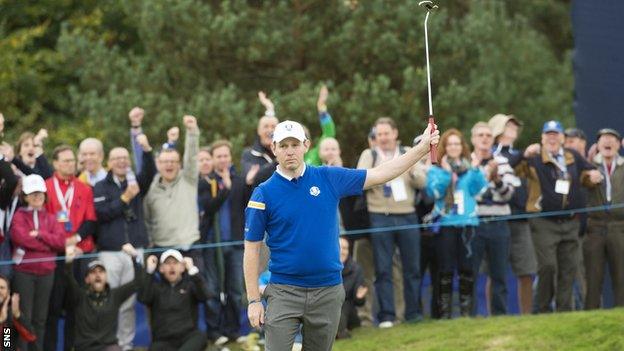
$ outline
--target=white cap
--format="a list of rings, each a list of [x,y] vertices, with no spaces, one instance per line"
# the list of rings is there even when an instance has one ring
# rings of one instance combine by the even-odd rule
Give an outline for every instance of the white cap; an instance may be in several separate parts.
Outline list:
[[[41,192],[45,193],[47,191],[44,179],[40,175],[32,174],[23,178],[22,183],[22,191],[27,195],[36,192]]]
[[[288,120],[278,123],[273,134],[273,142],[278,143],[287,138],[294,138],[299,140],[302,142],[306,140],[305,132],[303,127],[300,123]]]
[[[167,249],[160,257],[160,263],[164,263],[167,258],[172,257],[176,259],[176,260],[180,262],[184,262],[184,259],[182,255],[178,250],[172,249]]]

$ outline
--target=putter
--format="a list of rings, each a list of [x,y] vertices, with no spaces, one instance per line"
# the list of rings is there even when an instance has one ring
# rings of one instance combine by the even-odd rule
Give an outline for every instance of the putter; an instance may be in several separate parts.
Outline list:
[[[431,1],[420,1],[417,5],[425,7],[427,11],[424,23],[425,48],[426,58],[427,81],[428,93],[428,97],[429,115],[428,122],[431,127],[431,133],[433,134],[435,131],[435,119],[433,114],[432,99],[431,85],[430,66],[429,57],[428,38],[427,23],[430,12],[438,8],[438,6]],[[432,164],[437,164],[437,149],[430,145],[430,157]]]

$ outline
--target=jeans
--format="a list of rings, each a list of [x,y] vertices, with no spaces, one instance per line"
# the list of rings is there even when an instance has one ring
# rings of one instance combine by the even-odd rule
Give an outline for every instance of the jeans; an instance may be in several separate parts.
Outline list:
[[[507,295],[506,276],[509,258],[510,238],[510,231],[506,222],[500,221],[493,221],[495,222],[481,223],[476,230],[476,235],[472,242],[473,260],[473,271],[478,273],[482,260],[486,257],[489,275],[492,283],[491,309],[492,315],[503,315],[507,313]],[[474,305],[476,313],[476,302]]]
[[[215,339],[222,335],[235,339],[239,336],[240,322],[239,318],[242,305],[243,275],[243,249],[239,246],[225,246],[218,248],[210,248],[204,250],[205,276],[210,294],[213,297],[206,302],[206,316],[207,332],[210,339]],[[219,273],[217,254],[221,254],[223,258],[223,275]],[[224,293],[223,300],[221,298],[221,293]],[[223,276],[223,283],[221,283],[221,276]]]
[[[378,322],[394,321],[396,316],[394,303],[392,275],[393,259],[396,244],[400,253],[403,271],[403,288],[405,304],[405,321],[420,319],[420,282],[421,278],[420,267],[420,233],[418,228],[409,229],[384,231],[371,234],[376,277],[375,282],[375,289],[379,305]],[[370,213],[371,228],[377,228],[412,225],[419,224],[416,214],[387,215]]]

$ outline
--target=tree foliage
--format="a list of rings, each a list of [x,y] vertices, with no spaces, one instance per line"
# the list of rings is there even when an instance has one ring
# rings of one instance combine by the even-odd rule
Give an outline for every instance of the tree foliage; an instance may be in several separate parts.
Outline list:
[[[326,82],[330,89],[329,109],[335,120],[344,155],[350,165],[365,146],[366,135],[373,121],[382,115],[396,118],[405,144],[426,126],[427,98],[423,29],[424,12],[415,1],[300,0],[286,1],[133,0],[87,1],[0,1],[0,109],[7,119],[9,139],[21,131],[45,127],[51,130],[52,143],[75,142],[88,135],[102,138],[107,146],[128,144],[127,113],[135,104],[146,108],[145,130],[153,140],[163,140],[166,128],[180,124],[182,113],[198,115],[204,143],[219,137],[230,137],[238,148],[253,141],[256,121],[262,112],[256,93],[262,89],[275,101],[278,117],[304,121],[314,135],[320,133],[314,104],[319,85]],[[571,34],[568,1],[491,1],[441,1],[440,10],[430,16],[429,25],[434,111],[441,128],[457,127],[467,131],[472,124],[499,112],[512,113],[526,122],[523,143],[534,138],[544,120],[554,118],[572,123]]]

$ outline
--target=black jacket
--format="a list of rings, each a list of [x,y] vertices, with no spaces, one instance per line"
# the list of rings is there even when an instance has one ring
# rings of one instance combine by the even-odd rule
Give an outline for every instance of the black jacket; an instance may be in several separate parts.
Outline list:
[[[31,168],[24,163],[19,157],[15,157],[12,162],[20,171],[26,175],[35,174],[39,175],[43,178],[46,179],[50,178],[53,174],[53,170],[44,154],[42,154],[36,158],[35,167]]]
[[[96,293],[80,286],[73,276],[72,264],[66,264],[66,268],[65,272],[68,282],[68,290],[70,302],[75,308],[76,325],[75,348],[78,351],[98,351],[108,345],[117,344],[118,341],[116,335],[117,330],[119,309],[122,303],[138,290],[140,279],[142,278],[140,266],[134,261],[135,278],[133,281],[113,289],[107,285],[105,290],[101,293]]]
[[[94,186],[94,200],[97,219],[96,244],[100,251],[119,251],[124,244],[130,243],[135,247],[146,247],[149,242],[143,214],[143,200],[156,173],[156,168],[152,154],[144,151],[142,169],[136,180],[140,188],[140,193],[126,205],[120,198],[127,185],[123,183],[123,188],[116,184],[111,170],[105,178]]]
[[[253,165],[258,165],[262,168],[264,166],[275,162],[275,157],[270,149],[265,148],[260,142],[257,136],[256,139],[251,147],[245,149],[242,154],[241,158],[242,174],[243,178],[245,177]]]
[[[16,187],[18,182],[18,178],[14,174],[10,164],[3,159],[0,159],[0,209],[5,209],[11,202],[13,198],[14,191]]]
[[[214,171],[210,176],[210,181],[204,178],[200,179],[198,187],[199,205],[202,210],[200,224],[201,237],[206,242],[214,242],[214,221],[221,207],[228,198],[230,199],[231,237],[231,241],[236,241],[243,240],[245,220],[244,217],[245,209],[251,195],[251,187],[247,186],[244,178],[231,171],[231,180],[232,184],[231,189],[223,188],[219,189],[218,182],[220,178]]]
[[[345,291],[345,301],[352,301],[357,306],[361,306],[365,304],[366,298],[361,299],[357,299],[356,295],[358,287],[363,286],[364,284],[364,278],[362,270],[360,266],[349,257],[345,263],[342,273],[343,282],[343,286]]]
[[[138,296],[139,301],[151,309],[150,320],[151,318],[152,342],[180,338],[197,329],[198,304],[205,301],[209,298],[205,283],[200,273],[190,276],[184,275],[182,280],[173,286],[163,279],[159,282],[155,280],[153,275],[144,271]]]

